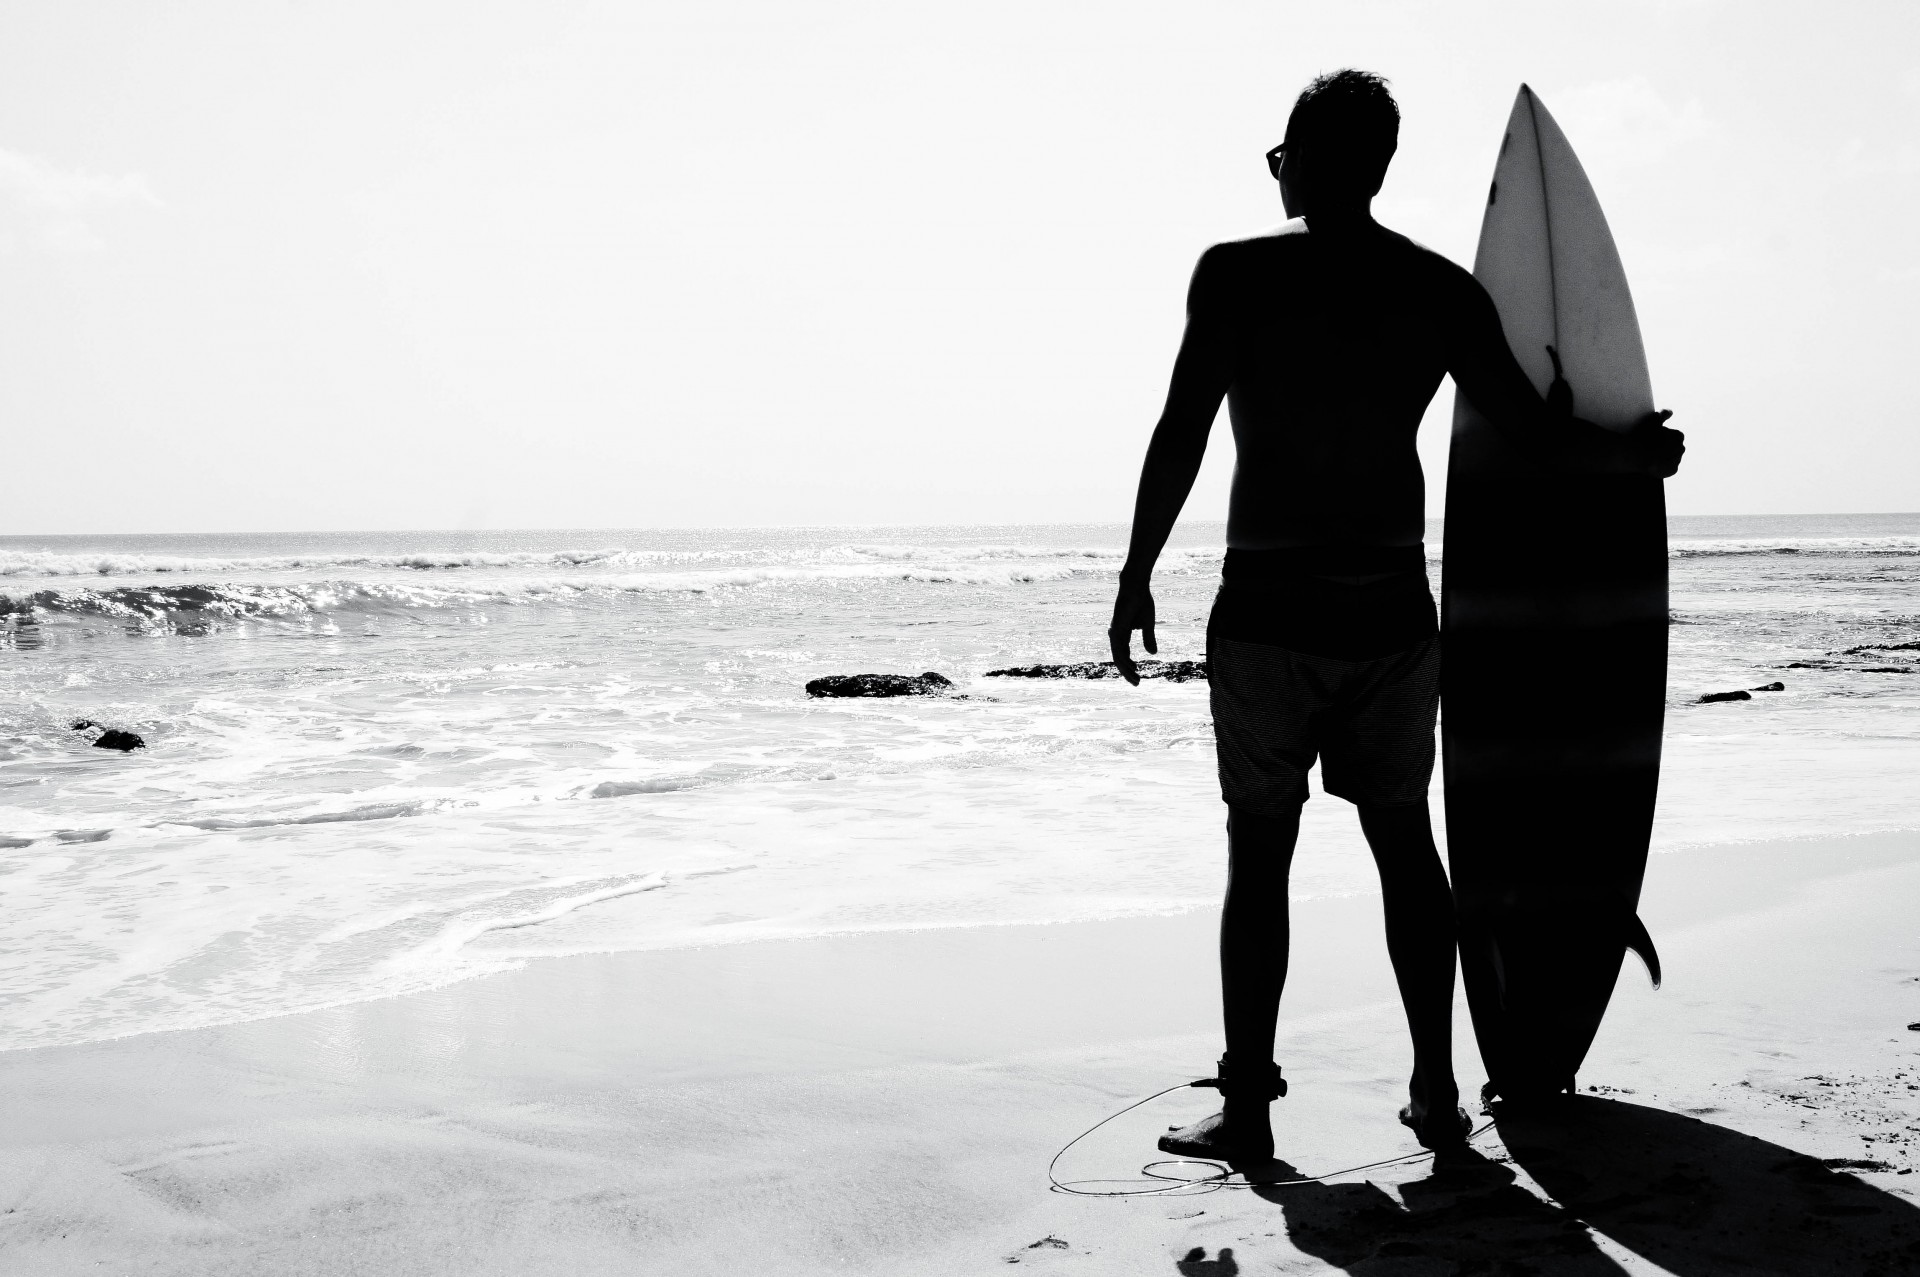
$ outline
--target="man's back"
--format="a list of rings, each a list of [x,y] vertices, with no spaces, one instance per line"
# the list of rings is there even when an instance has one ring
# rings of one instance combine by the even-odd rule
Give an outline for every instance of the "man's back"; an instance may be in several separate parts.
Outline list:
[[[1416,545],[1423,538],[1424,486],[1414,438],[1426,409],[1446,372],[1487,362],[1487,353],[1468,349],[1487,340],[1485,295],[1461,268],[1404,237],[1371,223],[1338,234],[1310,233],[1298,218],[1271,234],[1218,245],[1202,256],[1190,299],[1192,336],[1216,345],[1231,367],[1228,398],[1237,454],[1227,541],[1236,550],[1316,545]]]

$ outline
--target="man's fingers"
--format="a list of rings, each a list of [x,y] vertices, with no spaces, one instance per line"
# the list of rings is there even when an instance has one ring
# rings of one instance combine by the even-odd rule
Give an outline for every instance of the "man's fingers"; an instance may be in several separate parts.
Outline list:
[[[1157,655],[1157,643],[1153,624],[1150,620],[1142,628],[1143,646],[1148,654]]]
[[[1635,431],[1642,437],[1647,459],[1647,472],[1659,478],[1670,477],[1676,473],[1685,450],[1683,433],[1663,424],[1673,416],[1672,410],[1658,410],[1647,414],[1636,423]]]
[[[1133,685],[1137,685],[1139,681],[1136,665],[1131,656],[1130,648],[1132,632],[1130,628],[1116,628],[1109,631],[1111,653],[1114,664],[1123,678]]]
[[[1666,446],[1661,469],[1661,478],[1670,477],[1677,472],[1685,452],[1684,433],[1668,428],[1663,428],[1663,433],[1668,436],[1665,440]],[[1663,419],[1672,413],[1662,413]]]

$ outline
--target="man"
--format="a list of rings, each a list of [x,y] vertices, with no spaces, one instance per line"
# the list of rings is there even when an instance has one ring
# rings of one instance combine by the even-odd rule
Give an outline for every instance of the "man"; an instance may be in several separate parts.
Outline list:
[[[1141,629],[1147,653],[1157,652],[1149,576],[1197,473],[1222,396],[1228,400],[1237,453],[1221,589],[1208,624],[1208,657],[1221,786],[1228,809],[1229,875],[1219,943],[1226,1052],[1218,1069],[1223,1111],[1162,1138],[1160,1148],[1176,1155],[1261,1163],[1274,1153],[1268,1104],[1286,1089],[1271,1055],[1288,958],[1287,879],[1310,767],[1319,755],[1325,790],[1353,802],[1381,876],[1388,945],[1415,1050],[1409,1103],[1399,1115],[1427,1148],[1460,1143],[1470,1131],[1450,1062],[1455,936],[1450,888],[1432,839],[1426,797],[1432,766],[1440,652],[1435,614],[1423,567],[1424,483],[1414,441],[1422,415],[1445,374],[1514,445],[1547,467],[1671,475],[1683,451],[1682,437],[1654,413],[1624,436],[1571,417],[1560,387],[1547,404],[1512,357],[1490,298],[1466,270],[1374,222],[1369,209],[1397,145],[1399,110],[1380,77],[1349,69],[1317,77],[1296,100],[1283,144],[1267,156],[1290,220],[1273,233],[1215,246],[1202,255],[1190,286],[1188,325],[1142,471],[1129,550],[1109,634],[1115,663],[1135,683],[1130,634]]]

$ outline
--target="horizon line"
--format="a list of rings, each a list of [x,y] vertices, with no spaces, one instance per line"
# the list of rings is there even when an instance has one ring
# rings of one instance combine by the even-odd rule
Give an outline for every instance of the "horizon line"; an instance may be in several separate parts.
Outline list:
[[[550,526],[522,525],[499,527],[405,527],[270,529],[211,531],[174,530],[145,532],[63,532],[0,533],[0,543],[24,540],[123,537],[188,537],[327,536],[364,534],[485,535],[516,533],[620,533],[820,531],[908,529],[1128,527],[1132,520],[1080,520],[955,523],[765,523],[731,524]],[[1704,514],[1666,513],[1666,520],[1819,518],[1856,519],[1899,517],[1920,518],[1919,510],[1851,512],[1826,511]],[[1176,526],[1225,525],[1225,518],[1181,520]],[[1430,515],[1423,520],[1427,525],[1444,524],[1444,516]]]

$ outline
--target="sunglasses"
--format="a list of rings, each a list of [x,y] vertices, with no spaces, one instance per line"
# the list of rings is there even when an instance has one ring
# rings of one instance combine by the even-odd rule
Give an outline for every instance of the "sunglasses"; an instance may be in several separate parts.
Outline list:
[[[1265,157],[1270,173],[1274,179],[1278,180],[1287,145],[1283,143],[1274,147],[1267,152]]]

